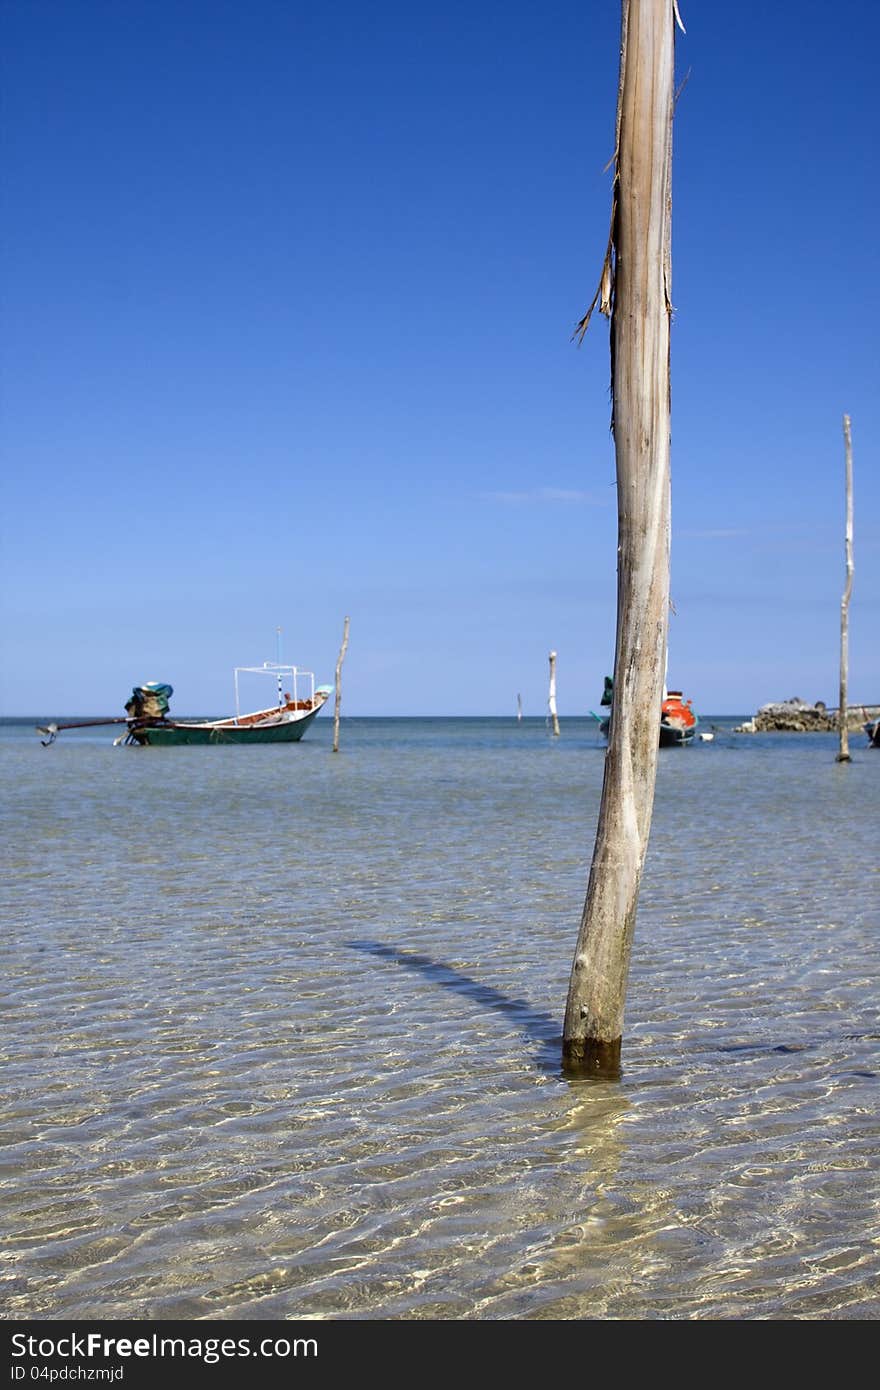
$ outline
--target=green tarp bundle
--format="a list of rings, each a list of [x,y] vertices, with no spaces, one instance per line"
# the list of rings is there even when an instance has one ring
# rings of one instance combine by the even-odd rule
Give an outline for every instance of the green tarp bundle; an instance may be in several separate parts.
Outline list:
[[[173,690],[171,685],[158,682],[148,682],[141,686],[134,687],[130,699],[125,706],[126,714],[132,719],[155,718],[164,718],[169,709],[169,703]]]

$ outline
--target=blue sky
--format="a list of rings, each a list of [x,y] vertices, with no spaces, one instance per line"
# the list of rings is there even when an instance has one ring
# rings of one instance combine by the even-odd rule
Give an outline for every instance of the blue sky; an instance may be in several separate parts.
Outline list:
[[[595,319],[580,349],[569,339],[597,284],[608,228],[620,13],[617,3],[301,3],[297,0],[1,0],[3,28],[2,675],[0,714],[118,713],[134,684],[154,677],[174,684],[174,713],[227,711],[234,667],[274,659],[279,625],[283,655],[331,683],[346,613],[352,618],[342,708],[349,714],[472,714],[545,713],[549,650],[557,650],[560,714],[594,709],[614,657],[616,520],[606,321]],[[878,5],[682,3],[674,159],[672,397],[672,599],[669,675],[703,713],[740,713],[791,695],[836,703],[844,561],[844,412],[852,416],[855,487],[855,580],[850,615],[850,699],[880,701],[878,410]]]

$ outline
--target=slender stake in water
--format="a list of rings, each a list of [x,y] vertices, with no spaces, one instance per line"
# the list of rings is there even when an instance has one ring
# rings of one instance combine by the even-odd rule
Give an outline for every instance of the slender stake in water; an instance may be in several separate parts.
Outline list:
[[[845,452],[846,526],[845,539],[846,581],[841,603],[840,638],[840,674],[838,719],[839,743],[838,762],[850,762],[848,740],[848,614],[853,582],[853,482],[851,432],[851,420],[849,415],[843,415],[843,425]]]
[[[341,706],[341,678],[342,666],[347,648],[349,636],[350,619],[347,615],[344,620],[343,636],[336,667],[335,701],[334,732],[332,752],[339,752],[339,733]]]

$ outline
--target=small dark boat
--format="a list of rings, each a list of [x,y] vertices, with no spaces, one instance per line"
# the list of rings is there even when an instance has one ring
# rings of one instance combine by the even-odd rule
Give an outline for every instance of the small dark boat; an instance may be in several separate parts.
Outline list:
[[[868,747],[880,749],[880,718],[865,723],[864,730],[868,737]]]
[[[689,744],[693,742],[699,720],[692,708],[691,700],[684,700],[681,691],[669,691],[663,701],[661,707],[660,746],[679,746]]]
[[[699,718],[692,708],[692,700],[684,700],[681,691],[666,691],[661,705],[661,719],[659,735],[659,747],[684,746],[691,744],[694,740],[699,722]],[[613,679],[606,675],[600,705],[611,706],[613,697]],[[604,718],[599,716],[599,732],[607,738],[610,728],[610,715]]]

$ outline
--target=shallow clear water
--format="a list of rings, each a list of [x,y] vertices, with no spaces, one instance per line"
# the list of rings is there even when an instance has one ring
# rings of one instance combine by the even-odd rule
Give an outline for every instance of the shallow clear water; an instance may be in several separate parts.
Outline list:
[[[6,1258],[0,1274],[0,1315],[7,1318],[386,1318],[505,1319],[876,1318],[880,1269],[880,1024],[878,1020],[880,757],[852,735],[853,763],[837,765],[834,735],[733,735],[733,719],[716,721],[716,741],[661,752],[651,845],[642,888],[619,1082],[569,1082],[559,1072],[561,1022],[598,810],[604,750],[591,721],[563,720],[559,739],[539,720],[343,720],[341,752],[331,755],[332,719],[323,719],[295,746],[255,748],[114,749],[112,728],[69,733],[44,750],[29,723],[0,729],[4,787],[4,1022],[0,1038]]]

